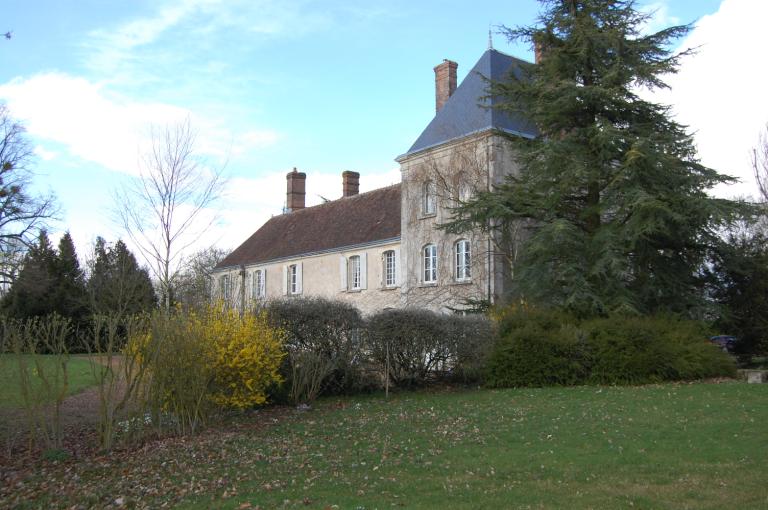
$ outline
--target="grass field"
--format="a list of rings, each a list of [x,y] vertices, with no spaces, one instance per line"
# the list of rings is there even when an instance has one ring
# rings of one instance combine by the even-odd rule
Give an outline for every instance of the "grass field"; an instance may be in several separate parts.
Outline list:
[[[0,354],[0,408],[18,407],[24,404],[20,395],[19,376],[19,363],[15,355],[5,354]],[[72,356],[68,363],[68,394],[75,394],[96,383],[91,369],[91,364],[86,356]],[[53,356],[39,356],[43,373],[52,373],[55,361]],[[29,367],[34,368],[35,364],[32,356],[24,355],[25,361]],[[33,376],[30,380],[37,390],[41,387],[40,380]]]
[[[397,394],[386,402],[379,396],[322,401],[310,412],[268,410],[244,415],[198,437],[159,441],[137,451],[55,465],[47,464],[8,493],[0,491],[0,506],[20,503],[32,507],[86,505],[102,507],[116,501],[132,507],[158,507],[164,503],[183,508],[413,508],[768,508],[768,385],[725,383],[609,388],[586,387],[521,390],[419,392]]]

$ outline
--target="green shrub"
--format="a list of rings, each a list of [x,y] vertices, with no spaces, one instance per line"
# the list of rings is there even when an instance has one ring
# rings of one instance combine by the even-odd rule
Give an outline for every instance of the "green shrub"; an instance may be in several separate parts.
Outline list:
[[[496,338],[492,322],[483,315],[449,315],[443,317],[447,330],[447,339],[452,356],[452,362],[450,376],[453,381],[464,383],[481,382],[483,374]]]
[[[593,351],[593,363],[589,382],[604,384],[637,384],[666,381],[699,379],[710,377],[735,375],[735,367],[731,359],[708,341],[710,333],[703,323],[666,316],[635,317],[614,316],[587,321],[582,325],[589,333],[589,341]]]
[[[514,310],[503,315],[499,328],[500,334],[489,360],[486,372],[486,385],[493,387],[593,384],[637,384],[735,375],[735,367],[731,359],[708,341],[708,332],[702,323],[665,316],[631,317],[618,315],[583,321],[563,312],[547,310]]]
[[[287,381],[286,388],[290,388],[289,398],[295,403],[309,401],[320,394],[346,394],[366,389],[372,385],[363,368],[365,364],[362,336],[364,324],[359,311],[352,305],[342,301],[319,298],[292,298],[269,301],[265,307],[268,319],[272,325],[283,330],[286,335],[285,346],[288,353],[281,372]]]
[[[534,310],[523,310],[505,316],[500,325],[500,335],[489,358],[486,373],[486,385],[493,387],[542,386],[557,385],[573,385],[585,382],[589,368],[589,348],[585,341],[585,334],[577,325],[573,317],[564,313]]]

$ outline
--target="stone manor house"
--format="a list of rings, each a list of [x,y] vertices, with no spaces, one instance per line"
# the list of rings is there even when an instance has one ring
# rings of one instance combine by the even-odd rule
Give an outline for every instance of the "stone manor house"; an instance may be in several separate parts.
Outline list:
[[[499,241],[484,233],[449,234],[435,227],[451,218],[451,208],[478,190],[488,190],[516,168],[505,135],[535,137],[535,129],[523,119],[491,108],[495,99],[486,97],[488,80],[502,80],[511,73],[520,73],[520,60],[489,48],[457,87],[457,63],[447,60],[435,67],[436,114],[407,152],[396,158],[401,170],[401,183],[359,194],[359,173],[348,171],[342,173],[342,198],[315,206],[305,207],[305,174],[295,169],[287,174],[287,205],[285,213],[272,217],[214,269],[214,293],[234,306],[244,308],[259,300],[288,296],[318,296],[349,301],[366,314],[387,308],[421,307],[444,312],[466,308],[469,299],[494,301],[501,295],[511,265],[494,249]]]

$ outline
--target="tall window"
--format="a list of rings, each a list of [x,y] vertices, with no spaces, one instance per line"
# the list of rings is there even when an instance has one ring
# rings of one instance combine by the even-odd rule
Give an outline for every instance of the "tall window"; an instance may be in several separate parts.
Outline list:
[[[349,258],[349,281],[351,290],[361,290],[361,265],[360,256],[353,256]]]
[[[470,242],[467,240],[459,240],[455,246],[455,276],[456,280],[469,280],[471,277],[471,253]]]
[[[230,275],[222,275],[219,279],[219,288],[220,298],[226,300],[230,298]]]
[[[384,284],[387,287],[391,287],[396,285],[396,259],[394,250],[389,250],[384,252],[383,256],[384,258],[383,262]]]
[[[265,297],[265,274],[264,270],[255,270],[252,275],[252,297],[255,299],[259,299]]]
[[[431,244],[424,247],[423,252],[423,283],[433,283],[437,281],[437,249],[435,245]]]
[[[436,200],[435,187],[433,182],[428,180],[423,185],[423,189],[422,193],[423,195],[422,210],[423,214],[434,214],[436,211]]]
[[[298,268],[296,264],[293,264],[288,267],[288,290],[290,294],[298,294]]]

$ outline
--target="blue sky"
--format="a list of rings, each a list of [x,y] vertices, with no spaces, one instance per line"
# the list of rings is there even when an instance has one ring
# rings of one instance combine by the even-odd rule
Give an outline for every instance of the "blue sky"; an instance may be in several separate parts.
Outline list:
[[[525,25],[534,22],[540,6],[534,1],[386,1],[376,2],[267,0],[85,1],[8,1],[4,7],[0,32],[13,31],[13,39],[1,41],[0,98],[26,126],[38,153],[36,186],[55,191],[63,210],[61,221],[53,225],[57,232],[70,229],[82,254],[99,234],[112,241],[124,235],[110,217],[112,191],[137,173],[138,155],[146,148],[149,128],[189,117],[198,133],[198,147],[212,166],[225,163],[230,179],[227,194],[215,209],[221,221],[196,244],[235,247],[283,205],[286,173],[294,166],[307,173],[307,202],[341,196],[341,170],[360,171],[363,191],[398,181],[399,173],[394,158],[407,150],[434,114],[434,66],[446,58],[458,61],[460,81],[487,47],[489,25]],[[697,28],[682,45],[701,45],[699,55],[688,60],[679,74],[669,80],[674,89],[656,97],[674,106],[680,120],[696,132],[703,162],[726,173],[745,177],[743,185],[718,194],[752,193],[747,152],[768,118],[768,103],[762,90],[767,82],[763,59],[767,45],[761,36],[768,13],[764,0],[640,1],[639,5],[656,13],[649,30],[699,20]],[[493,35],[494,47],[509,54],[532,60],[530,47],[509,44],[501,35]]]

